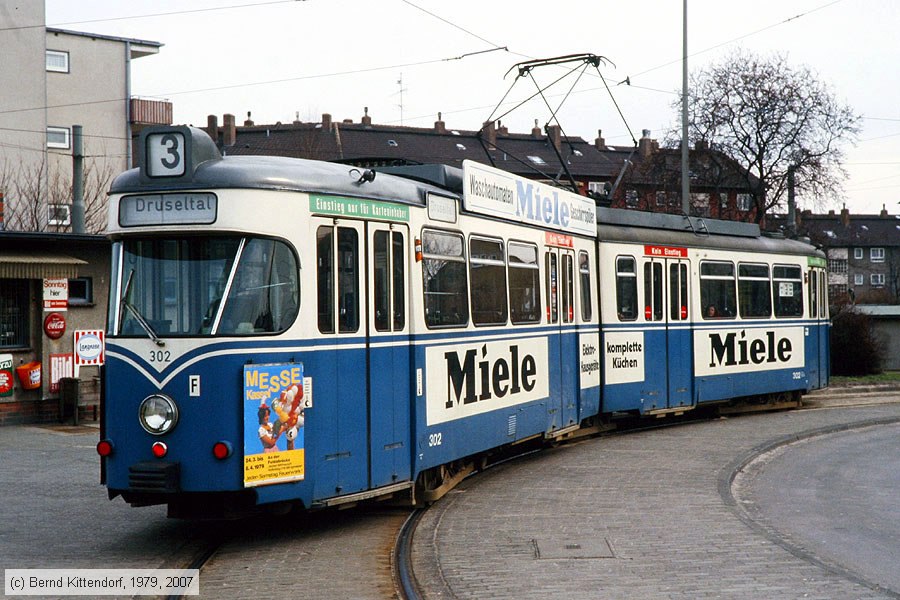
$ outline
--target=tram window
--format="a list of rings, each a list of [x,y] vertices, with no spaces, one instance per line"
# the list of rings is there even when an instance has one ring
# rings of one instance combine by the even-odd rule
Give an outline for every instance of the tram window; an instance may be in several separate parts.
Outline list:
[[[373,257],[374,271],[373,275],[374,289],[374,323],[377,331],[401,331],[405,326],[405,269],[403,235],[397,232],[375,231],[373,237]]]
[[[562,317],[564,323],[570,323],[574,321],[574,257],[570,254],[566,253],[561,256],[562,260],[562,286],[561,293]]]
[[[285,329],[295,320],[298,304],[297,265],[293,252],[282,242],[258,238],[249,240],[244,244],[216,334],[234,335],[277,332]]]
[[[773,270],[773,291],[775,316],[779,318],[799,317],[803,315],[803,297],[802,272],[799,265],[774,265]]]
[[[738,286],[740,314],[742,318],[769,318],[771,314],[771,287],[769,277],[769,266],[764,264],[738,264]]]
[[[663,319],[663,303],[662,264],[657,262],[648,262],[644,264],[644,296],[646,305],[645,310],[645,317],[647,320],[658,321]]]
[[[704,319],[729,318],[735,316],[735,276],[733,262],[705,261],[700,264],[700,295]]]
[[[470,239],[469,256],[471,287],[471,300],[472,320],[475,325],[505,324],[507,320],[505,256],[504,257],[503,241],[473,237]]]
[[[430,327],[463,326],[468,323],[467,278],[463,236],[459,234],[427,230],[422,232],[423,256],[422,262],[425,303],[425,324]]]
[[[545,255],[545,277],[546,295],[548,299],[547,312],[547,319],[548,323],[557,323],[559,319],[558,310],[558,286],[557,257],[555,253],[548,251]]]
[[[810,316],[812,318],[818,318],[818,296],[817,291],[818,284],[817,279],[817,272],[814,270],[809,270],[809,294]]]
[[[688,317],[688,296],[687,265],[680,263],[670,264],[669,284],[670,282],[670,321],[686,320]]]
[[[616,263],[616,291],[617,313],[620,321],[632,321],[637,319],[638,311],[637,284],[636,262],[633,256],[622,256],[617,258]]]
[[[184,336],[211,335],[213,326],[222,304],[222,298],[241,245],[241,239],[236,237],[206,237],[159,240],[128,240],[122,244],[122,292],[125,296],[118,318],[118,333],[127,336],[148,336],[135,313],[139,313],[157,336]],[[125,304],[131,305],[132,309],[126,309]]]
[[[405,258],[405,248],[403,234],[398,232],[392,232],[392,241],[393,282],[393,327],[394,331],[402,331],[405,327],[405,317],[406,313],[405,306],[406,291],[405,286],[406,279],[405,270],[406,263]]]
[[[579,265],[581,310],[582,320],[586,322],[590,321],[592,317],[591,290],[589,254],[585,251],[580,251],[579,256]]]
[[[513,324],[536,323],[540,321],[540,306],[538,253],[536,245],[508,242],[508,272],[509,282],[510,316]]]
[[[375,231],[373,237],[373,244],[374,318],[375,329],[379,331],[386,331],[390,330],[391,271],[389,269],[390,256],[388,243],[389,231]]]
[[[349,333],[356,332],[359,327],[359,283],[358,262],[359,258],[358,247],[358,235],[356,229],[346,228],[338,228],[338,247],[337,251],[338,265],[338,274],[337,283],[339,312],[338,317],[340,333]]]
[[[359,272],[358,267],[359,255],[357,230],[350,228],[337,228],[337,250],[335,254],[333,227],[320,227],[317,232],[317,305],[319,331],[323,333],[334,333],[335,301],[335,281],[337,289],[337,300],[338,332],[343,333],[357,332],[359,326]]]
[[[319,227],[317,234],[317,298],[318,328],[321,333],[334,333],[334,299],[333,276],[334,271],[333,246],[333,227]]]

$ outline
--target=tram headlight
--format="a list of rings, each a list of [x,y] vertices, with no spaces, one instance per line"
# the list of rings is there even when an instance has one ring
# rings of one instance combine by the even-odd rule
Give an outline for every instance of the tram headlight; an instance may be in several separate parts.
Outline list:
[[[171,431],[177,423],[178,419],[178,410],[176,405],[172,399],[164,395],[154,394],[144,399],[141,403],[139,409],[139,418],[142,428],[149,433],[153,435],[162,435]]]

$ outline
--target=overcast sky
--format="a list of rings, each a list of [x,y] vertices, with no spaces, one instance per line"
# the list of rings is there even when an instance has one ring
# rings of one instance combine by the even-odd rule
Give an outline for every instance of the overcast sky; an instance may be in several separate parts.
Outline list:
[[[565,133],[593,141],[601,128],[608,144],[627,146],[646,129],[661,142],[678,123],[679,115],[673,105],[681,86],[682,2],[677,0],[616,1],[555,0],[551,2],[399,0],[191,0],[93,0],[89,2],[46,0],[48,26],[162,42],[160,54],[133,61],[133,95],[173,101],[175,122],[204,126],[208,115],[235,114],[240,124],[250,111],[255,124],[320,120],[322,113],[358,122],[367,106],[374,123],[429,127],[441,112],[448,128],[478,129],[512,86],[509,99],[519,100],[534,92],[534,83],[505,73],[517,62],[577,53],[593,53],[610,59],[601,69],[624,116],[624,123],[596,71],[582,77],[558,114]],[[900,213],[900,4],[897,0],[757,0],[752,3],[688,0],[689,67],[692,71],[720,61],[738,47],[766,56],[781,52],[792,66],[809,66],[839,99],[865,118],[857,146],[847,146],[846,203],[853,213],[877,213],[884,204],[892,215]],[[511,132],[529,132],[536,118],[543,127],[550,112],[538,99],[502,118]],[[554,88],[548,100],[555,109],[570,85]],[[546,69],[534,71],[539,82],[557,78],[559,72]],[[810,199],[800,199],[801,209],[841,208],[812,206]],[[506,103],[496,114],[503,114],[513,106]]]

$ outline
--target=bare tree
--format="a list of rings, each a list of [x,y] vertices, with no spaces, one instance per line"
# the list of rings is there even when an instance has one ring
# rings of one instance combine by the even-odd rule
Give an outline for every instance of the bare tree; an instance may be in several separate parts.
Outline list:
[[[5,197],[5,230],[39,232],[51,229],[62,232],[71,231],[71,226],[55,226],[47,224],[50,204],[72,205],[73,199],[73,187],[71,169],[49,165],[45,154],[44,159],[36,162],[25,162],[16,164],[7,159],[0,166],[0,187]],[[85,233],[100,233],[106,228],[107,214],[107,198],[106,193],[115,174],[111,163],[101,157],[97,159],[86,158],[84,165]]]
[[[827,86],[807,67],[792,68],[780,54],[767,59],[739,49],[722,62],[695,73],[690,80],[690,137],[708,142],[740,163],[747,169],[748,185],[754,176],[761,185],[755,197],[757,221],[761,221],[768,210],[786,203],[789,167],[795,169],[795,187],[798,197],[806,197],[814,201],[837,200],[846,173],[842,166],[844,145],[854,141],[859,129],[860,117],[848,106],[837,101]]]

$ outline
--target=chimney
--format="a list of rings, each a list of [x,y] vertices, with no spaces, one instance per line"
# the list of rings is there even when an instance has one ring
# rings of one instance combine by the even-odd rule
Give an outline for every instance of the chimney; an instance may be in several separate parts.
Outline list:
[[[841,211],[841,215],[840,216],[842,224],[846,227],[850,225],[850,216],[849,209],[846,208],[846,205],[844,205]]]
[[[207,120],[207,126],[205,130],[210,137],[214,142],[218,143],[218,121],[216,115],[208,115]]]
[[[651,130],[645,128],[642,132],[642,136],[639,142],[639,153],[642,158],[647,158],[654,152],[654,143],[657,141],[650,138]]]
[[[236,133],[235,116],[231,114],[225,114],[223,118],[223,146],[233,146],[236,141]]]
[[[254,123],[251,119],[251,113],[249,110],[247,113],[247,118],[244,122],[244,126],[247,127],[251,127],[255,124]]]
[[[484,139],[488,144],[489,146],[496,147],[496,130],[494,121],[483,122],[482,130],[481,131]]]
[[[321,126],[323,131],[330,131],[332,127],[332,116],[327,113],[323,113],[322,118]]]
[[[362,125],[367,126],[367,127],[371,126],[372,121],[370,116],[368,114],[368,107],[364,107],[364,115],[361,120]]]
[[[559,125],[551,125],[547,127],[547,133],[548,137],[553,145],[557,150],[561,150],[561,129]]]
[[[443,134],[447,132],[445,125],[445,123],[442,119],[442,114],[440,111],[438,114],[438,120],[434,124],[434,132]]]
[[[539,120],[535,119],[534,126],[531,132],[532,137],[540,139],[542,136],[542,132],[539,126],[538,125],[538,121]]]
[[[605,140],[602,136],[602,130],[598,130],[598,136],[595,140],[595,148],[598,150],[604,150],[606,146]]]
[[[500,120],[498,120],[497,123],[497,135],[503,137],[509,136],[508,135],[508,129],[506,126],[502,126]]]
[[[296,111],[295,114],[295,119],[293,122],[294,125],[298,125],[302,123],[299,118],[299,111]]]
[[[700,151],[705,151],[709,150],[709,143],[705,140],[697,140],[695,143],[695,150]]]
[[[880,212],[880,217],[882,218],[886,218],[889,216],[887,211],[886,210],[886,206],[883,204],[882,210]]]

